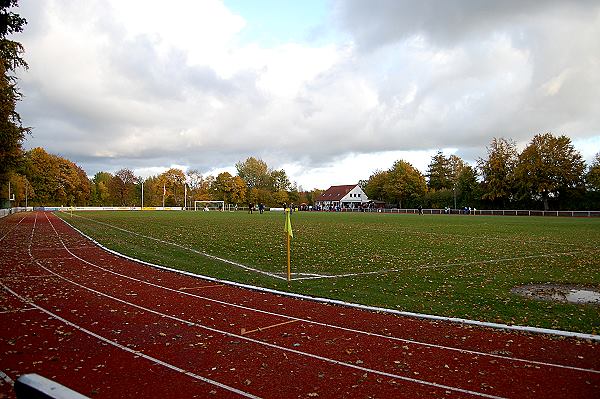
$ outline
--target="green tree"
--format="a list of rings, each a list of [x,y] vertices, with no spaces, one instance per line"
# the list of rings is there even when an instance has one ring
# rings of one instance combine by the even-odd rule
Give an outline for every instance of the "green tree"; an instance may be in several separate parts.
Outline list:
[[[457,200],[460,206],[469,206],[471,207],[479,204],[479,200],[481,196],[480,186],[477,180],[477,173],[476,169],[464,163],[457,176],[455,192],[457,196]]]
[[[427,173],[428,185],[429,189],[438,190],[447,189],[451,189],[453,185],[452,177],[453,173],[449,158],[445,157],[441,151],[439,151],[433,156],[428,168]]]
[[[518,155],[514,141],[503,138],[494,138],[488,148],[487,146],[487,159],[479,158],[478,164],[483,180],[483,189],[482,198],[497,204],[501,204],[503,209],[513,196],[514,188],[514,169],[518,159]]]
[[[600,153],[597,153],[594,158],[585,176],[586,184],[589,190],[596,192],[600,192]]]
[[[283,190],[288,192],[292,186],[286,174],[285,170],[281,169],[282,170],[274,170],[270,172],[270,177],[269,181],[271,182],[272,188],[275,192]]]
[[[571,191],[576,190],[582,190],[584,186],[584,176],[585,164],[580,154],[576,151],[569,138],[564,135],[557,137],[549,133],[536,135],[519,156],[517,165],[514,170],[522,198],[536,201],[541,199],[545,211],[549,209],[549,199],[560,199]]]
[[[21,68],[27,69],[27,64],[22,57],[24,50],[20,43],[7,39],[6,35],[22,32],[26,20],[9,9],[17,6],[17,0],[2,0],[0,4],[0,122],[0,188],[7,184],[8,174],[15,169],[22,158],[21,144],[29,128],[23,127],[20,116],[16,111],[16,103],[22,98],[17,86],[16,69]]]

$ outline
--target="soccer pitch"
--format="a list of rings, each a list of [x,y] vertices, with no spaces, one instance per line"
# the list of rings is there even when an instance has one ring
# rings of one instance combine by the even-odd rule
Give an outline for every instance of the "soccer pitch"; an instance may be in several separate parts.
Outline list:
[[[227,280],[280,290],[399,310],[509,324],[517,324],[598,334],[600,330],[600,310],[599,306],[536,301],[511,293],[512,288],[523,284],[546,283],[573,284],[600,288],[600,219],[480,216],[460,215],[391,215],[387,214],[295,212],[292,216],[294,236],[292,243],[292,281],[289,285],[285,279],[287,268],[283,213],[250,214],[243,212],[111,212],[104,211],[61,214],[63,219],[107,247],[132,257],[161,265]]]

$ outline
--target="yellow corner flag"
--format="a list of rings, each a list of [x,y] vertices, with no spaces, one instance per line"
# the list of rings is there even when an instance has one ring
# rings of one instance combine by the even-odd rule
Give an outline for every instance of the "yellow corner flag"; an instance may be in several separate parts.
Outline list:
[[[293,238],[293,234],[290,217],[290,209],[288,208],[285,209],[286,215],[286,217],[284,230],[289,236]]]
[[[291,261],[290,240],[293,236],[290,215],[290,209],[286,207],[285,211],[286,213],[286,217],[284,230],[286,234],[287,244],[287,280],[289,285],[291,278]]]

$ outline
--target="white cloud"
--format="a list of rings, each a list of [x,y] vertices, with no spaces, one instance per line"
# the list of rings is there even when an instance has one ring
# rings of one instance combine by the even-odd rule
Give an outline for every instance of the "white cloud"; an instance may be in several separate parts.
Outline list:
[[[600,114],[600,8],[595,2],[514,1],[476,3],[458,0],[443,2],[407,2],[396,0],[372,2],[346,0],[335,3],[330,26],[338,32],[327,35],[329,42],[293,42],[267,46],[239,39],[246,20],[218,0],[176,2],[99,0],[81,2],[50,0],[42,2],[22,2],[18,11],[29,20],[24,33],[16,38],[24,43],[30,70],[20,75],[25,99],[18,106],[26,124],[34,127],[34,134],[26,146],[43,146],[82,165],[89,173],[126,167],[142,171],[158,170],[175,162],[204,172],[230,170],[233,164],[250,156],[262,157],[274,168],[285,167],[289,175],[305,188],[351,183],[368,177],[374,169],[387,169],[400,156],[424,171],[432,155],[438,148],[456,148],[459,155],[472,158],[485,155],[485,148],[493,137],[508,137],[526,143],[534,134],[549,131],[589,144],[585,150],[599,152]]]

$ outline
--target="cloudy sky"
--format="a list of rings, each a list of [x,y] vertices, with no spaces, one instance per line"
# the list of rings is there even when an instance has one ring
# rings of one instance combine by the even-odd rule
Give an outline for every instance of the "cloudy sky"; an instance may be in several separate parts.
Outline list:
[[[292,180],[305,189],[324,188],[334,184],[351,184],[366,178],[377,169],[388,169],[397,159],[405,159],[424,172],[437,149],[472,162],[483,156],[493,137],[508,137],[523,146],[537,133],[567,134],[588,162],[600,149],[600,1],[510,0],[496,1],[310,0],[111,0],[21,0],[17,11],[29,21],[24,32],[13,37],[24,44],[30,69],[20,74],[20,85],[25,97],[18,107],[25,124],[34,128],[25,148],[41,146],[82,166],[89,175],[126,167],[145,177],[174,166],[214,174],[224,170],[235,172],[234,164],[251,156],[262,158],[273,168],[284,168]]]

